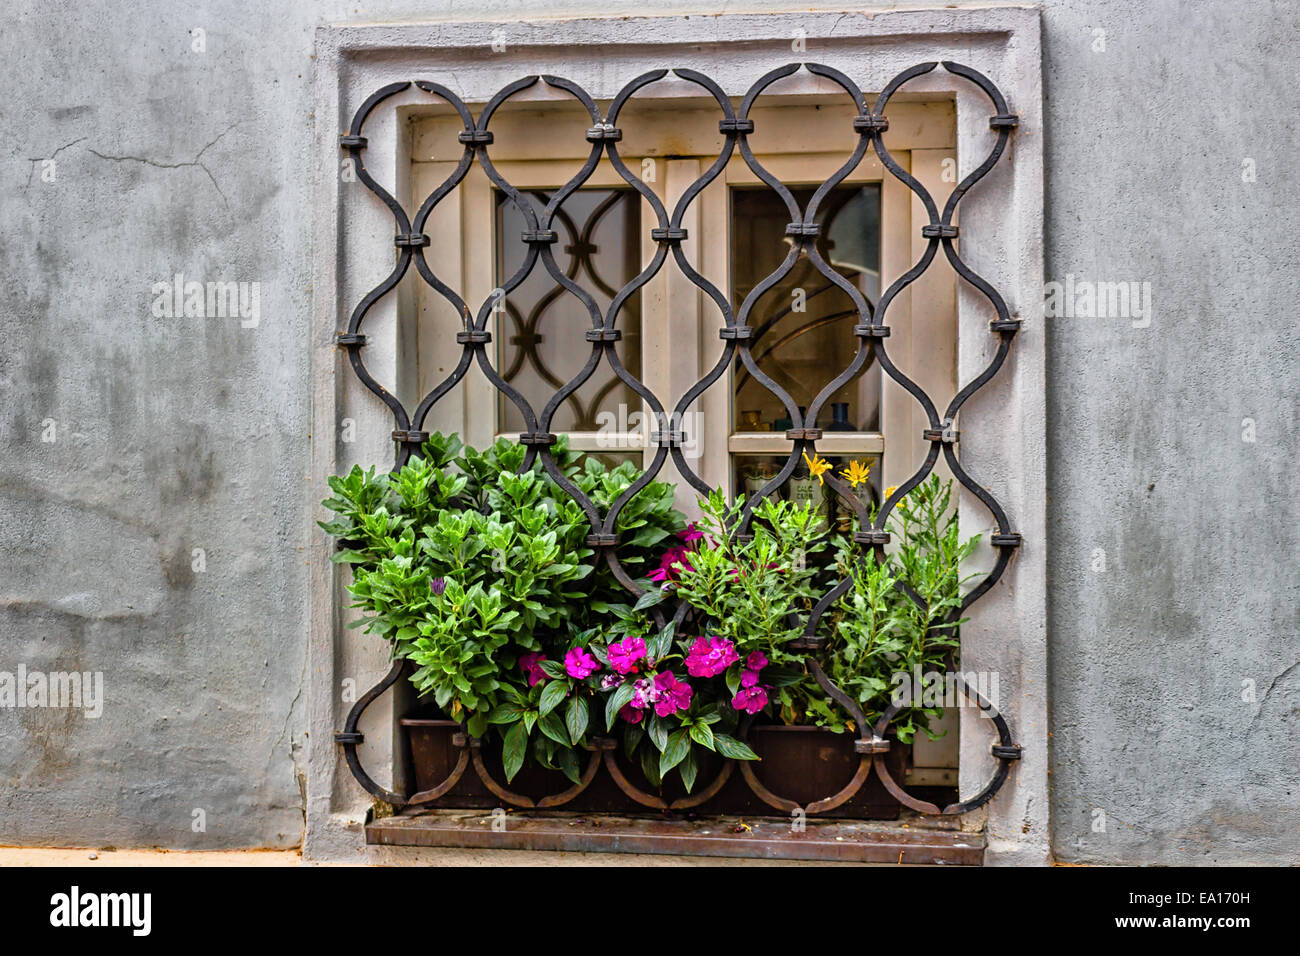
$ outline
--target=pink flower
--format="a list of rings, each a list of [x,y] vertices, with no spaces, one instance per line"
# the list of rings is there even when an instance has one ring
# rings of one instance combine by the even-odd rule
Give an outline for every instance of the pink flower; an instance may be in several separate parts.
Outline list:
[[[530,687],[546,679],[546,675],[540,666],[541,662],[546,659],[544,654],[537,652],[532,652],[521,656],[519,660],[520,667],[524,672]]]
[[[684,546],[673,546],[665,551],[661,559],[659,568],[649,573],[648,577],[653,581],[667,583],[676,579],[678,569],[673,566],[680,563],[685,570],[694,570],[688,560],[689,551]]]
[[[609,666],[620,674],[637,673],[636,662],[646,657],[647,649],[644,640],[638,637],[629,637],[621,641],[609,645],[607,651]]]
[[[765,688],[756,685],[751,687],[743,687],[732,700],[732,705],[734,709],[750,714],[756,714],[768,704],[768,696]]]
[[[747,656],[745,664],[746,669],[755,671],[759,671],[768,666],[769,661],[761,651],[754,651]]]
[[[581,680],[586,678],[599,669],[600,663],[583,648],[577,647],[568,651],[565,658],[565,669],[570,677]]]
[[[659,717],[664,718],[671,716],[680,711],[684,711],[689,707],[692,695],[692,689],[688,684],[678,681],[671,673],[665,672],[656,676],[654,682],[659,694],[659,698],[654,707],[656,713]]]
[[[640,723],[644,715],[644,708],[636,707],[631,703],[625,705],[619,712],[619,716],[625,721],[632,724],[636,724]]]
[[[707,638],[699,636],[691,647],[685,661],[689,676],[697,677],[712,677],[725,671],[728,666],[739,659],[732,642],[724,638],[718,637]]]

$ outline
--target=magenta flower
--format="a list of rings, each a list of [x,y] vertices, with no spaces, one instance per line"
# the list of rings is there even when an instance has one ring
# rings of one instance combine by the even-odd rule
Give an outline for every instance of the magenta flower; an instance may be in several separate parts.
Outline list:
[[[579,647],[575,647],[567,652],[565,659],[565,669],[570,677],[580,680],[585,679],[600,668],[600,663],[584,649]]]
[[[544,654],[537,652],[532,652],[521,656],[519,660],[520,667],[524,672],[530,687],[546,679],[546,675],[540,666],[542,661],[546,659]]]
[[[693,570],[688,559],[689,552],[684,546],[673,546],[665,551],[661,559],[659,568],[650,572],[648,576],[653,581],[665,583],[670,583],[676,579],[678,569],[673,566],[680,563],[685,570]]]
[[[746,669],[755,671],[759,671],[768,666],[769,661],[761,651],[754,651],[747,656],[745,664]]]
[[[632,724],[639,724],[643,718],[644,714],[644,708],[636,707],[631,703],[625,705],[620,711],[619,716],[625,721]]]
[[[620,674],[637,673],[636,661],[646,657],[647,649],[644,640],[638,637],[629,637],[621,641],[608,645],[607,652],[609,666]]]
[[[733,644],[729,640],[719,637],[706,638],[699,636],[691,647],[685,661],[689,676],[697,677],[713,677],[725,671],[729,665],[739,660]]]
[[[688,684],[678,681],[671,673],[665,672],[656,676],[654,682],[659,694],[659,698],[654,706],[656,714],[663,719],[685,710],[689,707],[692,695],[692,689]]]
[[[761,686],[756,685],[751,687],[743,687],[732,700],[732,705],[734,709],[750,714],[756,714],[768,704],[768,697],[766,689]]]

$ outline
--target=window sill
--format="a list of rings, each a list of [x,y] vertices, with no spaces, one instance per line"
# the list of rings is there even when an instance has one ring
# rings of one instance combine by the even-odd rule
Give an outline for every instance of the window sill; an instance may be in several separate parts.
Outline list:
[[[541,851],[596,852],[827,862],[980,866],[983,862],[985,843],[984,833],[966,833],[954,828],[954,821],[938,821],[911,814],[890,822],[807,820],[802,832],[795,832],[786,818],[705,817],[693,819],[640,818],[609,815],[511,812],[503,817],[499,811],[438,810],[409,812],[376,820],[365,826],[367,845]]]

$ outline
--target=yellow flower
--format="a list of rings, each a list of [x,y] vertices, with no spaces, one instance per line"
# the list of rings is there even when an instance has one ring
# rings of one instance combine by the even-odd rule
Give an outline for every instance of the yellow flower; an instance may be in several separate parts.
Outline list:
[[[831,464],[820,457],[816,455],[810,460],[806,452],[804,452],[803,457],[809,469],[810,476],[818,478],[819,484],[824,484],[824,480],[822,476],[825,472],[831,469]]]
[[[841,474],[851,485],[856,490],[859,485],[865,483],[868,479],[870,472],[870,465],[864,466],[859,460],[853,460],[847,469],[842,470]]]

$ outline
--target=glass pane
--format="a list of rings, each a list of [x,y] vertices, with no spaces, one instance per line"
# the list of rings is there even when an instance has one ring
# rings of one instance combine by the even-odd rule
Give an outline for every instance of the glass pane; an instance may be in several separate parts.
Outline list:
[[[862,320],[849,296],[820,274],[804,256],[782,281],[762,295],[748,316],[755,333],[749,345],[756,364],[792,396],[803,413],[816,394],[850,364],[861,342],[851,329]],[[874,306],[880,293],[880,185],[838,186],[822,203],[817,218],[821,227],[816,246],[824,259]],[[790,215],[781,198],[765,187],[742,187],[731,190],[732,298],[737,309],[755,286],[780,266],[793,240],[784,235]],[[813,426],[827,431],[870,432],[879,431],[880,371],[875,363],[866,371],[836,391]],[[781,403],[737,361],[734,367],[733,429],[737,432],[783,432],[792,425]],[[752,494],[784,464],[783,456],[734,456],[734,489]],[[820,499],[821,487],[800,468],[782,490],[782,496]],[[879,473],[879,457],[862,455],[857,461],[871,466],[872,488]],[[814,187],[791,188],[799,205],[806,206]],[[833,458],[837,473],[849,466],[851,458]],[[864,497],[872,497],[868,484],[861,486]]]
[[[583,333],[592,326],[588,311],[581,301],[556,282],[539,259],[526,280],[502,300],[496,334],[500,374],[540,413],[550,397],[582,368],[591,354]],[[553,225],[560,239],[550,247],[560,269],[593,297],[603,316],[617,291],[640,272],[640,201],[633,189],[579,189],[563,203]],[[594,431],[621,432],[637,425],[641,399],[617,377],[604,359],[595,373],[558,409],[550,427],[551,432]],[[527,220],[506,195],[498,191],[496,223],[497,248],[496,281],[502,283],[521,267],[529,249],[520,239]],[[623,334],[615,349],[625,367],[635,378],[641,375],[641,314],[639,291],[624,304],[615,322]],[[498,415],[499,431],[524,431],[524,418],[513,402],[501,395]],[[525,192],[539,212],[549,200],[550,192],[535,190]]]

